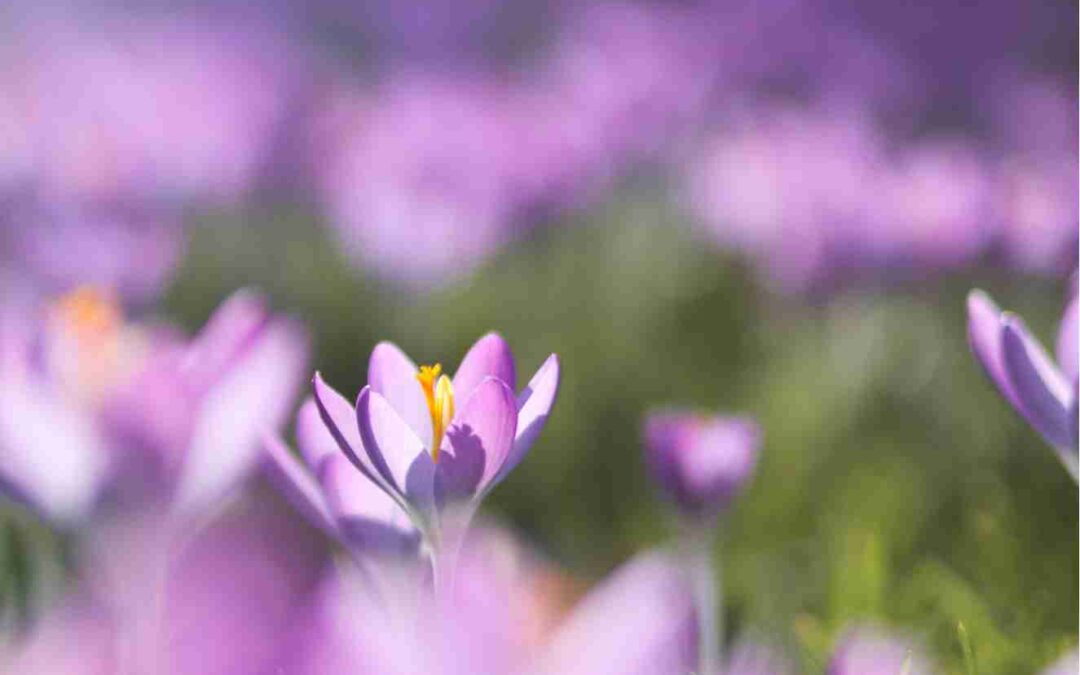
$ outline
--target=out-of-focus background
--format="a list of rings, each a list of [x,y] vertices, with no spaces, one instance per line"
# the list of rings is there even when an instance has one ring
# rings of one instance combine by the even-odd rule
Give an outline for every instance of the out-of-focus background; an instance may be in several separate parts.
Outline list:
[[[812,672],[820,671],[840,631],[870,619],[919,637],[942,667],[959,672],[963,660],[955,625],[964,622],[985,673],[1031,673],[1076,643],[1079,583],[1076,487],[1037,437],[996,394],[967,350],[964,301],[970,287],[985,288],[1051,344],[1077,263],[1077,8],[1075,2],[865,3],[842,0],[674,2],[270,1],[257,8],[231,1],[14,3],[0,7],[0,268],[5,288],[49,297],[85,283],[112,288],[130,316],[162,317],[193,331],[238,286],[259,286],[277,308],[305,321],[314,339],[313,365],[351,397],[363,386],[368,353],[378,340],[392,340],[418,360],[453,366],[475,338],[495,328],[513,345],[523,374],[557,351],[565,373],[557,408],[529,457],[485,504],[570,574],[589,583],[638,550],[670,539],[672,522],[643,469],[640,426],[644,410],[669,404],[751,414],[761,422],[765,440],[757,476],[723,522],[722,557],[728,631],[762,636]],[[0,606],[12,607],[64,563],[64,539],[8,508],[0,554]]]

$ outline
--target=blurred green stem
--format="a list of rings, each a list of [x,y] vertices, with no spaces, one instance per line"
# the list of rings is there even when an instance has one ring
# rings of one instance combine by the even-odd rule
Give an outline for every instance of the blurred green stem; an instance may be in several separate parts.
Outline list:
[[[694,522],[684,528],[682,545],[686,556],[699,623],[699,673],[719,674],[722,661],[722,637],[723,633],[722,610],[722,588],[719,556],[715,554],[716,531],[710,523]]]

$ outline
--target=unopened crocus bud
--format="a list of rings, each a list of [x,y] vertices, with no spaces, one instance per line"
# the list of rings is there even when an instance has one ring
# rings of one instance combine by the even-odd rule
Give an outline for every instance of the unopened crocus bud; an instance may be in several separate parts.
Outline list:
[[[751,476],[756,464],[761,438],[760,428],[753,420],[743,417],[708,416],[679,410],[649,413],[645,423],[646,460],[651,474],[666,494],[683,512],[695,517],[713,515],[725,509]]]

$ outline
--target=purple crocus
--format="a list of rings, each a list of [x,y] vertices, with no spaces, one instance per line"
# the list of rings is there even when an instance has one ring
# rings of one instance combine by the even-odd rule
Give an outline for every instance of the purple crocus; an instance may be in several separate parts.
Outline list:
[[[6,492],[58,524],[85,519],[104,497],[126,505],[166,505],[178,512],[193,513],[223,497],[256,463],[262,433],[283,423],[302,377],[307,348],[306,335],[293,321],[272,315],[261,298],[249,292],[238,292],[221,305],[198,335],[189,340],[168,326],[125,321],[119,302],[106,291],[84,286],[46,306],[7,304],[0,322],[0,483]]]
[[[542,428],[556,398],[559,379],[559,360],[553,353],[519,394],[515,395],[516,373],[511,350],[503,338],[492,332],[476,342],[463,359],[452,379],[443,373],[440,365],[417,367],[399,348],[389,343],[379,343],[370,356],[367,385],[360,393],[354,408],[316,374],[314,381],[315,400],[330,432],[354,466],[402,506],[421,530],[433,535],[441,525],[432,518],[452,507],[467,519],[483,497],[522,460]]]
[[[1077,299],[1074,293],[1065,311],[1059,330],[1056,348],[1057,364],[1051,359],[1018,316],[1000,310],[985,292],[975,290],[968,296],[968,331],[971,348],[986,373],[1002,395],[1053,448],[1074,480],[1078,479],[1077,397]]]
[[[752,475],[756,465],[762,432],[756,423],[745,417],[706,416],[686,411],[652,412],[646,419],[644,430],[647,463],[652,475],[666,495],[686,514],[694,518],[704,518],[724,510]]]
[[[718,560],[714,545],[714,516],[723,512],[749,479],[755,469],[762,433],[755,422],[745,417],[708,416],[686,411],[673,410],[649,413],[644,425],[646,463],[654,479],[683,516],[681,543],[686,573],[692,582],[700,630],[700,667],[706,672],[720,671],[723,631],[717,620],[722,616]]]

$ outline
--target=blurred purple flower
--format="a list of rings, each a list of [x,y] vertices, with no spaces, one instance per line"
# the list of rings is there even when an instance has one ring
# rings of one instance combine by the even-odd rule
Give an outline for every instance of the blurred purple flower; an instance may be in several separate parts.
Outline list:
[[[184,231],[174,210],[136,202],[73,200],[66,202],[21,196],[9,200],[0,219],[0,268],[45,294],[54,294],[79,285],[93,285],[115,289],[124,299],[141,302],[156,296],[169,281],[179,262],[184,246]]]
[[[445,596],[423,595],[415,605],[397,596],[379,604],[360,586],[347,584],[347,576],[332,579],[310,625],[313,629],[297,651],[302,665],[295,672],[314,673],[335,670],[382,675],[420,673],[447,675],[492,675],[510,672],[541,674],[608,673],[615,675],[672,675],[690,672],[695,664],[696,625],[690,596],[677,567],[660,554],[645,554],[622,566],[586,597],[560,622],[566,600],[558,586],[552,587],[542,566],[506,539],[481,530],[472,534],[463,551],[455,592]]]
[[[226,300],[195,338],[188,341],[169,328],[125,323],[117,300],[99,290],[83,287],[45,307],[5,304],[0,333],[0,473],[6,491],[53,520],[66,523],[87,517],[107,487],[116,500],[171,504],[178,512],[191,512],[219,499],[249,471],[257,460],[261,434],[283,423],[303,373],[307,347],[304,332],[289,320],[272,316],[260,298],[243,291]]]
[[[284,118],[300,60],[288,41],[256,20],[226,21],[227,17],[197,12],[132,14],[100,12],[92,17],[76,9],[65,12],[25,12],[12,18],[18,29],[5,33],[11,40],[0,53],[5,75],[0,81],[0,98],[16,102],[16,124],[31,155],[21,162],[29,167],[36,188],[57,199],[114,197],[235,199],[249,189],[267,159],[268,147]]]
[[[822,280],[835,267],[856,267],[863,265],[877,233],[867,228],[867,181],[883,172],[883,142],[865,110],[857,106],[807,108],[803,110],[754,105],[744,113],[734,114],[727,127],[707,138],[697,159],[691,162],[685,197],[707,233],[719,246],[736,250],[758,261],[776,283],[785,289],[803,290]]]
[[[312,595],[324,565],[309,531],[265,508],[227,514],[193,536],[169,539],[158,514],[145,514],[96,532],[83,560],[86,576],[80,588],[14,645],[0,660],[3,671],[30,674],[62,673],[103,675],[114,673],[229,674],[272,672],[289,657],[299,611]]]
[[[515,397],[516,373],[512,352],[501,336],[493,333],[480,338],[466,354],[453,378],[441,373],[441,365],[419,368],[399,349],[390,343],[379,343],[372,352],[368,372],[368,385],[360,392],[355,409],[316,374],[314,382],[315,395],[323,420],[343,451],[359,471],[402,505],[422,531],[432,524],[428,518],[451,507],[471,513],[486,494],[521,461],[542,429],[557,395],[560,363],[554,354],[547,359],[520,394]]]
[[[1003,151],[999,182],[995,194],[1004,252],[1009,262],[1024,271],[1057,274],[1077,266],[1078,179],[1075,148],[1077,144],[1077,96],[1066,86],[1051,79],[1022,75],[995,81],[988,104]]]
[[[835,651],[827,669],[827,675],[929,675],[936,670],[923,655],[917,645],[907,639],[898,637],[877,629],[861,628],[849,632],[841,641]]]
[[[598,156],[623,167],[643,158],[658,159],[660,151],[674,149],[676,142],[699,124],[713,83],[724,64],[715,57],[715,38],[701,12],[676,6],[642,3],[615,2],[580,5],[568,18],[551,51],[550,62],[539,76],[537,86],[557,103],[559,123],[586,128],[589,140],[603,152]]]
[[[1077,397],[1077,297],[1074,289],[1060,326],[1057,343],[1058,364],[1053,362],[1019,317],[1000,310],[983,291],[972,291],[968,298],[968,331],[971,348],[986,373],[1002,395],[1054,449],[1074,480],[1078,479]]]
[[[647,416],[644,427],[647,465],[654,479],[667,496],[686,514],[694,518],[705,518],[725,510],[751,477],[757,462],[762,433],[755,422],[745,417],[712,417],[681,411],[652,412]]]
[[[538,660],[539,666],[528,672],[566,675],[604,672],[615,675],[679,674],[694,671],[697,660],[697,624],[692,599],[680,569],[661,554],[641,554],[615,571],[577,605]]]
[[[872,202],[863,225],[868,231],[872,250],[885,261],[923,269],[933,269],[960,266],[976,259],[993,238],[995,226],[991,209],[992,183],[988,163],[973,149],[958,139],[940,139],[911,145],[874,180],[864,185],[864,198]]]
[[[467,272],[513,236],[514,226],[510,221],[517,203],[512,166],[519,160],[504,87],[482,76],[437,77],[398,73],[371,95],[332,102],[314,151],[320,156],[318,180],[325,209],[347,254],[382,276],[416,286],[427,286]]]

